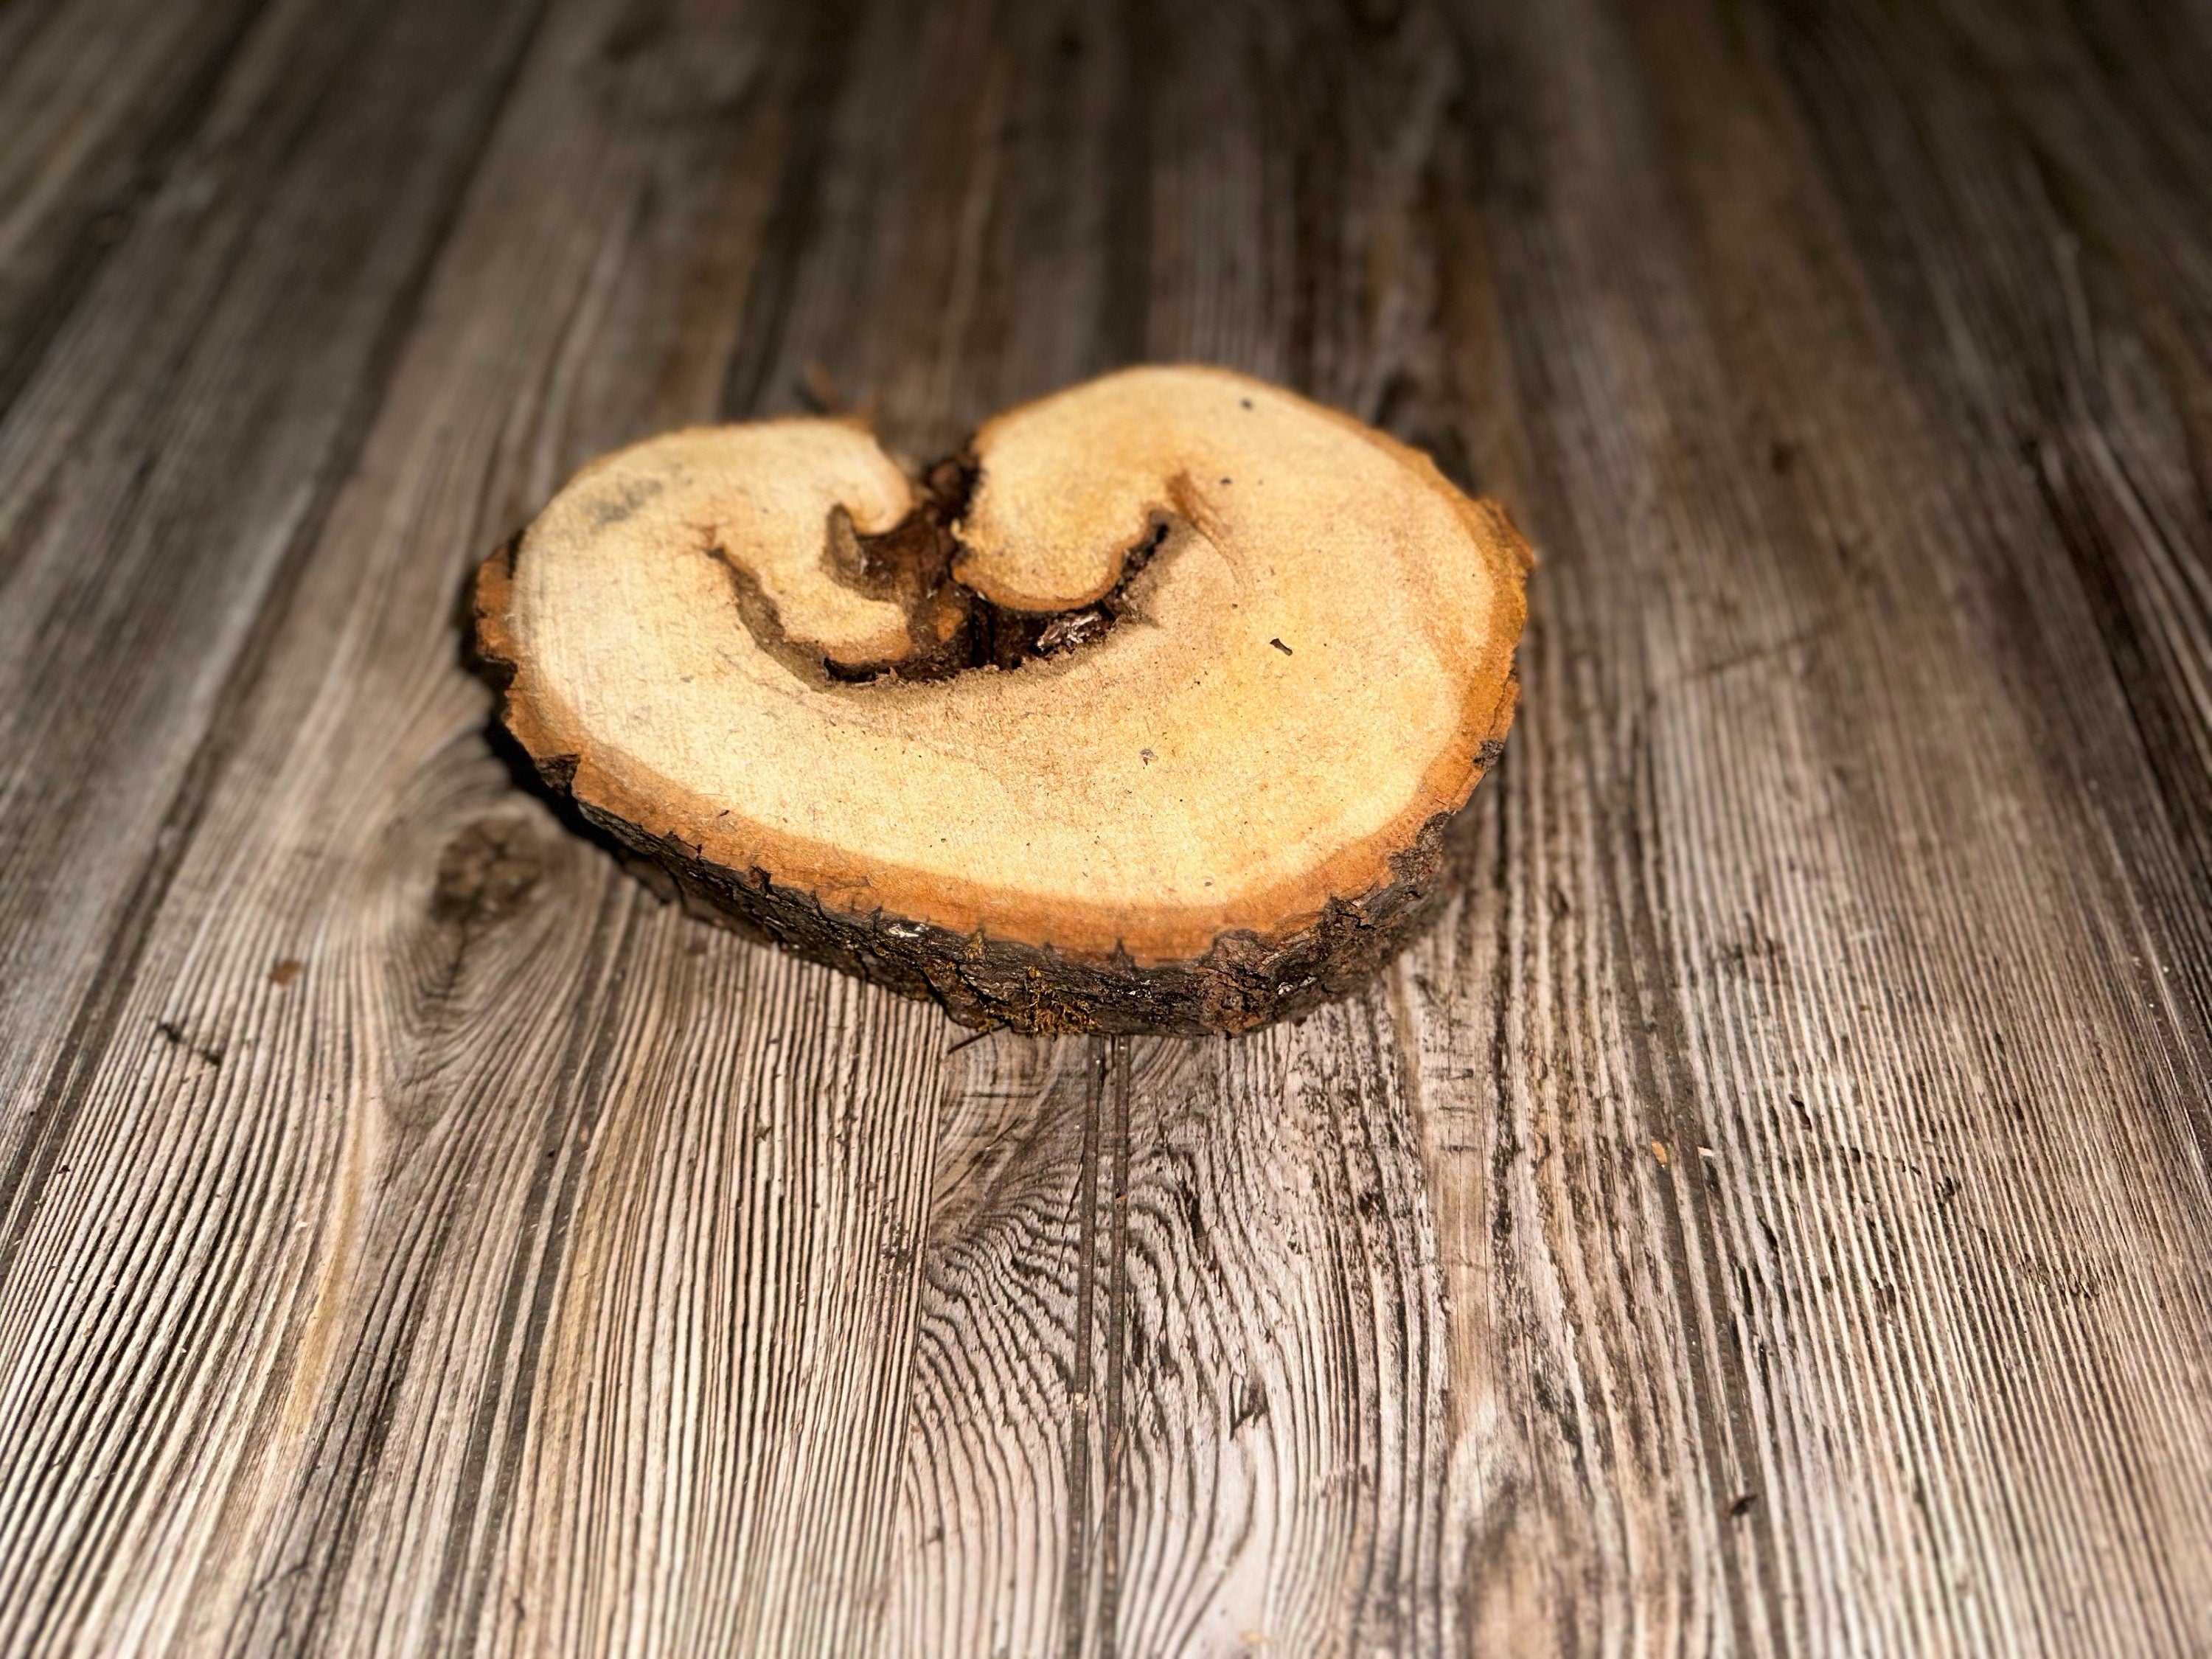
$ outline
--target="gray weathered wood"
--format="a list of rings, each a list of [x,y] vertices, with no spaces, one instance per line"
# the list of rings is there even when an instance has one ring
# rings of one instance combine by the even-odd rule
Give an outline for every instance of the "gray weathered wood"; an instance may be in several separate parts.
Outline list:
[[[2212,1638],[2212,31],[2200,9],[1943,0],[1876,7],[1044,3],[41,6],[15,0],[0,27],[0,1646],[12,1651],[1051,1653],[2203,1651]],[[1540,548],[1520,726],[1456,839],[1451,912],[1366,995],[1237,1042],[978,1040],[937,1015],[684,920],[514,785],[453,632],[462,573],[592,453],[667,425],[851,398],[919,455],[1006,403],[1133,357],[1224,361],[1380,420],[1510,506]]]
[[[530,20],[526,6],[290,5],[261,12],[170,151],[142,165],[147,185],[103,258],[85,270],[71,248],[53,249],[71,299],[48,340],[36,328],[0,341],[27,361],[0,367],[0,388],[15,388],[0,422],[0,968],[14,993],[0,1090],[41,1103],[0,1121],[10,1230],[54,1125],[76,1109],[83,1070],[103,1048],[149,922],[191,837],[336,489],[351,465],[413,313],[430,259]]]
[[[0,395],[14,390],[85,287],[105,250],[118,239],[174,152],[178,136],[196,123],[256,9],[248,2],[155,8],[125,0],[117,4],[15,5],[0,12],[0,131],[17,137],[0,150],[0,363],[8,367]]]

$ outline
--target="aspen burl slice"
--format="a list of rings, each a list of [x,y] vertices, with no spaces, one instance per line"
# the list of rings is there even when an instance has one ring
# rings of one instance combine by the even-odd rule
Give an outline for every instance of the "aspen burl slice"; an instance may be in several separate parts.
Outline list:
[[[505,694],[504,722],[550,784],[601,828],[666,868],[688,901],[873,981],[936,1000],[964,1023],[1034,1031],[1240,1031],[1359,984],[1419,925],[1438,892],[1442,829],[1494,758],[1511,717],[1527,549],[1498,507],[1461,495],[1420,453],[1280,389],[1211,368],[1146,368],[1115,374],[999,416],[917,483],[856,423],[809,418],[676,432],[587,466],[476,579],[477,654]]]

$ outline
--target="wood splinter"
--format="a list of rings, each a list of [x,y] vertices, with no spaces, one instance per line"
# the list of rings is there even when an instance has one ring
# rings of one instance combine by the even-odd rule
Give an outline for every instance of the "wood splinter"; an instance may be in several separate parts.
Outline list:
[[[475,645],[514,738],[587,819],[669,871],[687,902],[981,1025],[1039,1031],[1236,1031],[1304,1010],[1360,984],[1421,925],[1440,893],[1441,831],[1495,757],[1512,715],[1527,549],[1499,507],[1461,495],[1422,453],[1297,396],[1221,369],[1152,367],[1115,374],[997,416],[961,455],[912,481],[857,423],[809,418],[675,432],[588,465],[476,579]]]

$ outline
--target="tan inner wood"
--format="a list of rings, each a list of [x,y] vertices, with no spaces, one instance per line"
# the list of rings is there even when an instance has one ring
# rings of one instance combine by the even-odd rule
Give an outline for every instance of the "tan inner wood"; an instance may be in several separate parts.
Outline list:
[[[826,527],[841,507],[864,534],[888,530],[914,503],[904,477],[862,430],[833,420],[690,431],[628,449],[587,469],[547,508],[522,544],[507,610],[517,677],[509,717],[534,752],[577,754],[577,794],[654,834],[675,834],[708,861],[816,891],[826,904],[1144,962],[1197,956],[1227,929],[1276,934],[1391,880],[1390,858],[1472,789],[1481,747],[1510,711],[1510,649],[1522,620],[1520,544],[1500,515],[1458,495],[1423,457],[1290,394],[1220,370],[1132,370],[1010,413],[977,434],[981,479],[961,531],[960,580],[1000,605],[1060,611],[1106,594],[1157,517],[1169,532],[1127,593],[1136,613],[1094,645],[1007,672],[986,667],[940,681],[838,684],[796,671],[757,640],[737,612],[731,565],[757,580],[787,633],[841,663],[884,659],[902,649],[902,614],[836,579]]]

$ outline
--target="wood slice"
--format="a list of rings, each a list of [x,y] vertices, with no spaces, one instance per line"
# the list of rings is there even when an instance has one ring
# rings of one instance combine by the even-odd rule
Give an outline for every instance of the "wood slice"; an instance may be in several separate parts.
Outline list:
[[[1498,507],[1461,495],[1423,455],[1351,419],[1266,384],[1211,368],[1147,368],[1115,374],[998,416],[957,457],[912,480],[858,423],[800,418],[672,433],[595,461],[477,573],[473,608],[477,657],[505,694],[504,722],[548,781],[593,823],[670,872],[687,902],[872,980],[937,1001],[963,1022],[1032,1030],[1243,1030],[1360,983],[1420,924],[1438,890],[1441,830],[1494,759],[1511,718],[1528,549]]]

